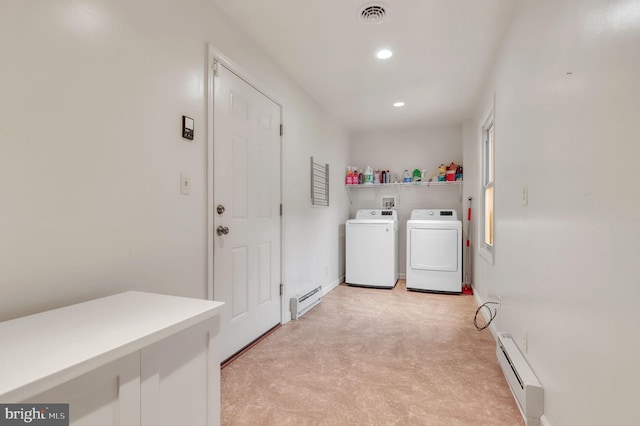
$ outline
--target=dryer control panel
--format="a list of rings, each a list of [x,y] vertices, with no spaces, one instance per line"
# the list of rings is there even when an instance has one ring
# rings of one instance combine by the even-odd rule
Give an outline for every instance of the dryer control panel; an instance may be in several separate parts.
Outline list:
[[[414,209],[411,214],[411,219],[428,220],[457,220],[457,214],[455,210],[451,209]]]

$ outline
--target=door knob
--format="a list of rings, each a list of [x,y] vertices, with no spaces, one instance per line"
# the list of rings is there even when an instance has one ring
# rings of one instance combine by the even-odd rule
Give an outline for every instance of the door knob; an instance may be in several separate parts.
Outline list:
[[[225,212],[225,207],[222,205],[218,205],[216,209],[218,214],[221,214]]]
[[[219,235],[225,235],[229,233],[229,229],[228,227],[218,226],[216,230],[218,236]]]

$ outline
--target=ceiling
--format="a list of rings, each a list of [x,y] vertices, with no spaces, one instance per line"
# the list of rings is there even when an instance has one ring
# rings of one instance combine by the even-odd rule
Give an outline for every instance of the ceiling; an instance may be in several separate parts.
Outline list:
[[[510,17],[515,0],[387,0],[383,2],[371,2],[360,0],[212,0],[227,14],[321,105],[352,132],[407,126],[461,123],[469,114],[485,82]],[[361,7],[372,4],[384,6],[386,13],[382,23],[367,23],[360,18]],[[380,48],[392,49],[393,55],[389,60],[380,60],[375,55]],[[397,100],[407,104],[401,108],[392,107]]]

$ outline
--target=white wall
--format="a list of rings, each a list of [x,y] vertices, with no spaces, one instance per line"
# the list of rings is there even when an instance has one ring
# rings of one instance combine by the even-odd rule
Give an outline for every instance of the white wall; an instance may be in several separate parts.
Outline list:
[[[465,126],[465,172],[476,201],[479,197],[479,167],[479,154],[481,117],[495,92],[495,265],[490,265],[475,252],[475,287],[483,301],[502,297],[502,309],[497,318],[496,328],[513,334],[545,388],[545,416],[551,425],[640,425],[636,398],[640,372],[639,308],[640,187],[637,182],[640,153],[640,49],[640,2],[624,0],[582,0],[550,1],[530,0],[519,2],[492,79],[474,117]],[[525,185],[529,188],[529,206],[523,207],[520,196]],[[528,351],[524,344],[524,335],[528,333]]]
[[[335,281],[344,273],[338,254],[340,226],[348,216],[348,201],[336,190],[331,209],[314,210],[308,200],[308,160],[310,154],[330,163],[334,171],[344,168],[348,154],[348,134],[323,111],[217,8],[205,0],[127,2],[59,0],[40,2],[5,0],[0,4],[0,94],[0,292],[0,320],[11,318],[128,289],[135,289],[195,297],[206,297],[206,91],[207,43],[211,44],[259,80],[285,104],[284,173],[285,226],[284,231],[285,283],[288,295],[296,292],[307,281]],[[182,114],[195,118],[195,141],[186,143],[179,135]],[[185,172],[192,177],[192,196],[179,195],[179,172]]]
[[[348,217],[348,199],[344,191],[342,170],[346,167],[349,147],[348,136],[337,126],[332,124],[328,117],[302,110],[295,120],[288,120],[285,129],[285,156],[284,161],[287,167],[284,178],[284,190],[286,201],[284,206],[285,218],[285,240],[284,244],[286,260],[284,277],[287,289],[287,298],[317,285],[322,285],[325,291],[341,283],[344,277],[344,224]],[[329,207],[312,207],[310,197],[310,159],[311,155],[317,163],[330,165]]]
[[[350,164],[361,170],[370,165],[374,169],[389,169],[392,175],[396,175],[401,182],[406,168],[411,174],[414,169],[426,169],[429,177],[436,172],[439,164],[462,163],[462,151],[463,129],[462,125],[444,125],[439,127],[423,128],[418,127],[391,129],[380,131],[361,132],[353,134],[350,155]],[[381,208],[381,196],[396,196],[398,200],[397,208],[400,223],[399,232],[399,272],[402,278],[406,272],[406,223],[413,209],[423,208],[444,209],[455,209],[460,217],[462,208],[461,199],[461,187],[457,185],[449,186],[383,187],[350,189],[351,204],[350,213],[352,218],[359,209]],[[346,171],[341,174],[344,185]]]

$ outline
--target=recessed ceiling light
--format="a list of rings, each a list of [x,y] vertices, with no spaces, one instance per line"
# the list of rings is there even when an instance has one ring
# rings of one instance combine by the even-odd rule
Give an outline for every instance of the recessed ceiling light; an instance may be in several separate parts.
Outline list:
[[[376,55],[378,59],[386,59],[390,58],[393,54],[390,50],[386,49],[381,49],[383,50],[378,51]]]
[[[405,103],[400,101],[398,102],[396,102],[392,105],[395,107],[401,107],[405,106]]]

